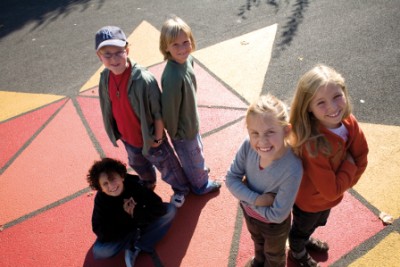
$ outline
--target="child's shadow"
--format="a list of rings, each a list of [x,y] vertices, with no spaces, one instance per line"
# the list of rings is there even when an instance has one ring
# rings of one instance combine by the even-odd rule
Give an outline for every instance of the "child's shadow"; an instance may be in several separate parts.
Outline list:
[[[211,193],[204,196],[198,196],[191,194],[186,197],[185,205],[178,209],[176,216],[172,225],[165,237],[157,244],[156,249],[158,256],[164,267],[173,267],[180,266],[183,258],[187,254],[187,250],[198,223],[198,219],[202,210],[210,199],[218,196],[219,192],[215,193]],[[110,267],[125,266],[124,257],[124,252],[122,252],[110,259],[102,260],[94,260],[92,252],[92,246],[86,255],[83,267]],[[147,254],[141,253],[136,262],[135,267],[148,267],[155,266],[151,257]],[[201,227],[208,227],[205,225]]]

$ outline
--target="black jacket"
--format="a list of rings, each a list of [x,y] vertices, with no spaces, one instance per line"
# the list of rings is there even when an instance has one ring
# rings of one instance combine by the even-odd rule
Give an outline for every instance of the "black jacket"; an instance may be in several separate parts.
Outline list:
[[[121,195],[117,197],[110,196],[100,191],[97,192],[94,203],[94,207],[92,217],[92,231],[96,234],[99,241],[104,242],[116,241],[126,236],[127,234],[140,228],[146,227],[150,222],[166,213],[166,207],[163,203],[161,198],[157,194],[143,186],[139,182],[139,176],[128,174],[127,175],[124,181],[124,189]],[[133,218],[123,210],[124,199],[129,199],[131,196],[137,204],[135,206]]]

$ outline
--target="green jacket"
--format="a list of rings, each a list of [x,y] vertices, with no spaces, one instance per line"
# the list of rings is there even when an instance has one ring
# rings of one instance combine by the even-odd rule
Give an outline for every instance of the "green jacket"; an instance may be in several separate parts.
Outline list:
[[[162,119],[161,100],[161,92],[156,79],[154,77],[149,71],[136,63],[128,59],[132,66],[132,69],[130,79],[128,83],[128,96],[133,109],[140,121],[143,143],[142,154],[147,155],[150,148],[154,141],[154,120],[158,119]],[[110,139],[114,146],[118,146],[116,142],[121,136],[119,132],[114,118],[112,113],[111,102],[109,96],[108,86],[109,78],[109,71],[107,68],[100,74],[99,91],[100,103],[105,129]]]
[[[193,59],[191,55],[183,65],[171,60],[168,60],[162,75],[161,83],[163,91],[162,94],[162,111],[164,123],[169,135],[173,139],[193,139],[199,132],[199,118],[197,108],[196,94],[197,86],[193,68]]]

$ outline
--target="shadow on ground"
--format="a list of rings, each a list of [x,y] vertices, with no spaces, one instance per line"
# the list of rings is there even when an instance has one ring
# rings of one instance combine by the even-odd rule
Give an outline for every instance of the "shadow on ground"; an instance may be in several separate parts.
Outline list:
[[[185,203],[178,211],[174,223],[164,239],[159,242],[156,248],[159,257],[164,266],[181,266],[182,261],[186,254],[194,232],[197,226],[201,211],[206,205],[209,200],[218,196],[220,192],[202,196],[189,195],[186,199]],[[121,252],[111,259],[98,260],[94,259],[91,246],[88,250],[82,267],[106,267],[125,266],[124,257],[124,251]],[[150,255],[141,252],[136,262],[135,266],[139,267],[144,266],[154,266]]]

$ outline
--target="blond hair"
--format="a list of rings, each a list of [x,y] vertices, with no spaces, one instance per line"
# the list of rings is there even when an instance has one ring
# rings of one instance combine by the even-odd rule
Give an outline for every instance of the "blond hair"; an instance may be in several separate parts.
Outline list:
[[[281,100],[270,94],[260,96],[255,102],[253,102],[248,108],[246,114],[246,125],[250,116],[255,115],[260,115],[269,114],[273,115],[282,126],[286,126],[289,125],[289,118],[287,110],[287,107]]]
[[[301,156],[301,147],[308,141],[314,140],[312,150],[310,143],[307,144],[307,148],[309,153],[314,156],[321,150],[324,154],[330,154],[331,150],[331,147],[325,137],[320,134],[317,128],[317,120],[309,110],[310,103],[317,91],[321,88],[323,88],[330,84],[339,86],[342,90],[346,99],[346,106],[343,118],[347,118],[351,113],[352,108],[350,102],[347,88],[343,77],[331,67],[325,65],[319,64],[304,74],[299,80],[291,106],[290,119],[292,126],[291,144],[296,154]]]
[[[191,42],[192,47],[192,51],[194,51],[196,46],[194,37],[191,29],[189,25],[185,23],[182,19],[178,17],[173,15],[173,16],[165,21],[162,27],[161,31],[159,47],[160,52],[163,54],[165,60],[168,59],[172,59],[171,54],[167,51],[168,45],[175,41],[182,30],[186,35],[187,35]]]

